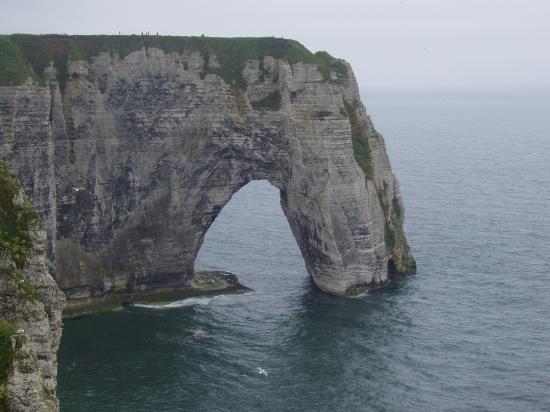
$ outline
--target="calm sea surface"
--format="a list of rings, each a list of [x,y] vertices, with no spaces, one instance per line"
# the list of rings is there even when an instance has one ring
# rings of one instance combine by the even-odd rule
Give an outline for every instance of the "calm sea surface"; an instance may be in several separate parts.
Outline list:
[[[487,411],[550,410],[550,94],[442,94],[434,95],[367,93],[365,103],[377,127],[385,136],[392,164],[399,178],[405,203],[407,235],[418,262],[418,273],[370,295],[354,299],[333,298],[318,292],[308,279],[301,256],[280,207],[278,191],[265,181],[249,183],[234,196],[208,232],[197,263],[198,268],[228,270],[238,275],[243,283],[256,290],[247,294],[191,299],[174,303],[171,308],[135,308],[66,322],[59,357],[59,393],[62,412],[103,411],[422,411],[432,410]]]

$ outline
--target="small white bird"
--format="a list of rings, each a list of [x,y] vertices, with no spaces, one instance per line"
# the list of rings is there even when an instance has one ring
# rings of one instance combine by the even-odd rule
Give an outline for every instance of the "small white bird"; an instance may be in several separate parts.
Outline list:
[[[78,192],[86,189],[83,187],[73,187],[73,190],[77,192]]]
[[[22,329],[18,329],[16,332],[17,335],[20,335],[25,333],[26,332]]]
[[[260,367],[257,367],[257,372],[262,375],[267,376],[268,376],[268,374],[266,370]]]

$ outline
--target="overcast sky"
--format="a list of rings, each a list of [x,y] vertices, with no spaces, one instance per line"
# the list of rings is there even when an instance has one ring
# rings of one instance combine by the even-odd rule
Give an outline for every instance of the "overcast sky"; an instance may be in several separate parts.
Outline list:
[[[147,0],[0,0],[0,32],[98,34],[156,32],[173,35],[250,36],[276,36],[297,39],[312,51],[325,50],[350,62],[363,89],[433,89],[550,87],[550,0],[263,0]]]

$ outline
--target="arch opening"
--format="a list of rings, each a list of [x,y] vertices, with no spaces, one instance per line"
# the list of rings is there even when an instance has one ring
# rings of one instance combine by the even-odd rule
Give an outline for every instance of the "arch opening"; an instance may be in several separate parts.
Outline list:
[[[205,232],[194,265],[195,274],[207,271],[225,271],[235,274],[243,284],[256,290],[265,289],[273,290],[288,286],[289,282],[299,284],[308,275],[302,255],[280,203],[281,199],[280,190],[265,179],[250,181],[237,190],[219,212]]]

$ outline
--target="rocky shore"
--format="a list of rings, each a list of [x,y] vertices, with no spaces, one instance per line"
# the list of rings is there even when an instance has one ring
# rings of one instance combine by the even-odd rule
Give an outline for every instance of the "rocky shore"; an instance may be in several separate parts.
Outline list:
[[[251,289],[241,284],[238,280],[237,276],[228,272],[218,271],[197,271],[191,286],[182,286],[160,287],[156,289],[132,293],[124,293],[106,296],[101,299],[85,299],[68,301],[64,308],[63,313],[63,319],[72,319],[92,315],[103,312],[121,310],[127,305],[135,303],[164,303],[172,301],[184,299],[190,297],[205,296],[229,293],[240,293],[250,291]]]

